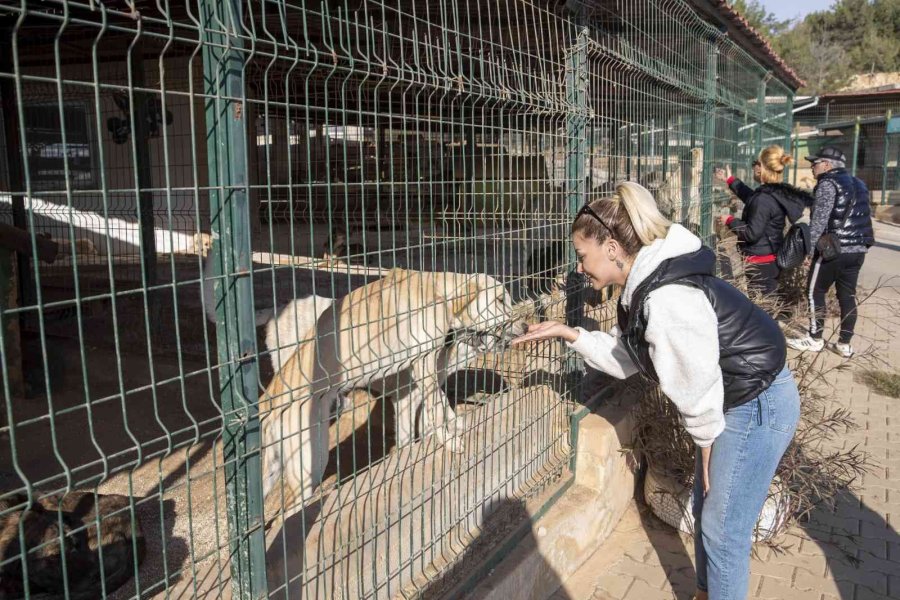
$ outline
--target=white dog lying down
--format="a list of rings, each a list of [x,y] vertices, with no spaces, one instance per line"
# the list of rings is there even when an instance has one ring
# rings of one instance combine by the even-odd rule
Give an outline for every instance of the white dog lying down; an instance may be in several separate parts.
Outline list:
[[[467,347],[482,352],[491,350],[528,330],[524,320],[513,318],[510,298],[504,286],[487,275],[417,272],[394,269],[384,278],[357,289],[317,314],[315,326],[300,338],[296,351],[284,360],[286,348],[272,357],[282,365],[259,400],[263,451],[264,495],[272,494],[285,507],[308,503],[322,479],[328,458],[328,416],[339,395],[410,368],[415,387],[397,399],[398,444],[410,442],[415,430],[415,417],[421,407],[422,436],[434,434],[440,442],[455,452],[463,450],[457,418],[441,388],[452,352],[445,340],[454,329],[467,339]]]

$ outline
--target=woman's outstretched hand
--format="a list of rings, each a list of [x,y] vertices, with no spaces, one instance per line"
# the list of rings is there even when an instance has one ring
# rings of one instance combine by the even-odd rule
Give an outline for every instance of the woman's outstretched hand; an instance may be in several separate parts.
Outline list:
[[[511,345],[517,345],[525,343],[551,339],[556,338],[561,338],[569,342],[573,342],[578,338],[579,334],[577,330],[556,321],[548,321],[537,324],[529,325],[528,330],[525,334],[516,338],[511,341]]]
[[[718,181],[724,183],[731,177],[731,168],[727,164],[724,168],[720,167],[714,169],[714,178]]]

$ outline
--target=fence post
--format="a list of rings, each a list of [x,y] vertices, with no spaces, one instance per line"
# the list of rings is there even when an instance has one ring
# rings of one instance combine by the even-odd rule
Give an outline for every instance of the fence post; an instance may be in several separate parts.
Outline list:
[[[767,88],[767,83],[771,73],[768,70],[761,78],[758,89],[757,104],[758,119],[759,119],[756,130],[756,139],[755,150],[753,154],[755,158],[763,148],[764,138],[763,132],[765,124],[767,120],[766,100]]]
[[[140,38],[136,38],[126,47],[126,54],[128,58],[132,131],[131,139],[134,164],[135,194],[137,201],[136,215],[139,222],[142,277],[145,290],[148,313],[148,319],[151,335],[158,335],[160,328],[160,313],[159,290],[146,291],[158,284],[157,252],[155,236],[154,200],[152,190],[152,156],[149,143],[150,134],[148,121],[152,96],[143,90],[147,87],[145,74],[143,44]]]
[[[662,173],[663,177],[662,182],[667,185],[671,177],[669,170],[669,142],[670,144],[669,135],[671,124],[670,117],[666,116],[665,119],[665,123],[663,133],[662,164]]]
[[[213,237],[213,274],[206,274],[215,278],[216,323],[221,399],[224,416],[223,441],[233,597],[253,600],[266,596],[265,548],[260,460],[260,433],[257,409],[258,377],[252,284],[251,280],[249,198],[247,187],[247,146],[244,107],[244,65],[242,59],[241,21],[242,0],[200,0],[201,13],[209,184],[210,217]]]
[[[705,84],[704,122],[703,129],[703,159],[700,222],[700,236],[707,244],[711,233],[712,183],[713,160],[716,119],[717,66],[719,51],[717,39],[711,38],[707,54],[707,64]]]
[[[588,30],[584,28],[579,32],[575,45],[570,49],[566,59],[566,95],[569,108],[566,125],[567,146],[566,161],[567,201],[569,215],[573,218],[585,201],[585,154],[586,140],[585,131],[588,123],[587,112],[587,92],[589,75],[587,65]],[[570,260],[574,261],[574,249],[570,248]]]
[[[858,150],[859,142],[860,129],[861,129],[860,121],[860,117],[861,116],[857,115],[856,120],[854,127],[853,152],[852,153],[852,168],[851,173],[854,177],[856,175],[857,167]]]
[[[0,77],[0,134],[5,134],[6,155],[2,158],[7,161],[6,181],[0,183],[5,185],[11,196],[12,214],[13,225],[25,231],[29,230],[25,202],[26,189],[22,150],[20,140],[20,128],[24,126],[17,107],[16,87],[13,79]],[[35,302],[36,295],[32,259],[23,253],[16,253],[16,269],[18,281],[18,301],[20,306],[27,306]],[[0,72],[12,73],[14,69],[12,58],[13,54],[11,44],[14,32],[7,28],[2,28],[0,35]],[[33,316],[26,312],[9,318],[18,320],[22,326]]]
[[[791,146],[793,125],[793,113],[794,95],[790,93],[787,96],[787,100],[785,110],[785,114],[787,121],[787,127],[785,127],[785,139],[784,150],[792,152],[793,157],[793,150]],[[788,171],[785,168],[783,175],[783,182],[787,183],[789,179]],[[796,170],[796,157],[794,157],[793,163],[793,169]]]
[[[796,125],[794,126],[792,147],[793,161],[793,169],[792,176],[793,180],[792,184],[796,187],[797,183],[799,166],[799,129]]]
[[[625,180],[630,181],[632,180],[632,164],[633,166],[632,158],[633,156],[631,128],[633,123],[629,122],[625,126],[625,136],[626,140],[625,145],[626,152],[625,159]]]
[[[887,109],[885,116],[885,129],[883,155],[882,173],[881,196],[881,205],[885,205],[887,201],[887,171],[890,135],[888,132],[888,128],[892,117],[892,109]]]
[[[566,58],[566,98],[569,111],[566,122],[567,151],[566,158],[567,206],[570,220],[586,201],[585,163],[586,129],[589,122],[587,97],[589,81],[587,51],[590,38],[588,28],[582,28],[579,32],[574,46],[569,51]],[[583,320],[586,289],[582,278],[572,271],[567,278],[566,289],[566,323],[571,326],[581,325]],[[566,360],[566,369],[572,389],[578,389],[577,383],[580,375],[580,360],[571,352]],[[574,473],[577,437],[577,423],[573,423],[570,433],[571,452],[570,467]],[[573,245],[568,244],[568,264],[574,264],[576,260]]]
[[[681,193],[682,203],[680,216],[682,225],[689,226],[689,216],[691,213],[692,194],[691,192],[693,183],[691,174],[685,178],[683,165],[678,165],[682,170],[682,186]],[[696,119],[693,111],[689,115],[689,140],[687,160],[691,168],[687,172],[692,174],[693,160],[692,152],[696,144]],[[684,159],[679,160],[680,164]]]

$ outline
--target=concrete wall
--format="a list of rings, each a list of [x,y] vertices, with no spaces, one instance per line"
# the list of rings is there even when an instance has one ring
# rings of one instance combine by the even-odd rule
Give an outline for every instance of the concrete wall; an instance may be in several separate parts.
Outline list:
[[[622,451],[631,445],[633,424],[628,407],[631,400],[627,396],[607,401],[580,422],[576,455],[575,483],[547,513],[533,524],[531,534],[468,596],[469,600],[543,600],[550,597],[602,544],[614,529],[634,496],[637,464],[632,454]]]

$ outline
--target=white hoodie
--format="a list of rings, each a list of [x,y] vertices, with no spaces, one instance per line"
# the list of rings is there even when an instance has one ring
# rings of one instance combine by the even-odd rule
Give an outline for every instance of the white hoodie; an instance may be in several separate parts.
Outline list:
[[[718,321],[712,306],[702,290],[677,284],[659,287],[648,295],[645,304],[645,314],[648,324],[644,337],[663,392],[677,407],[683,424],[697,445],[703,447],[710,446],[725,427],[723,410],[724,394],[722,375],[719,365]],[[641,249],[634,261],[621,297],[624,305],[629,306],[634,290],[665,260],[696,251],[701,247],[700,239],[681,226],[674,223],[666,236]],[[582,355],[589,365],[612,376],[623,379],[635,374],[637,370],[620,339],[617,326],[608,333],[598,331],[590,332],[578,327],[579,336],[570,346]]]

